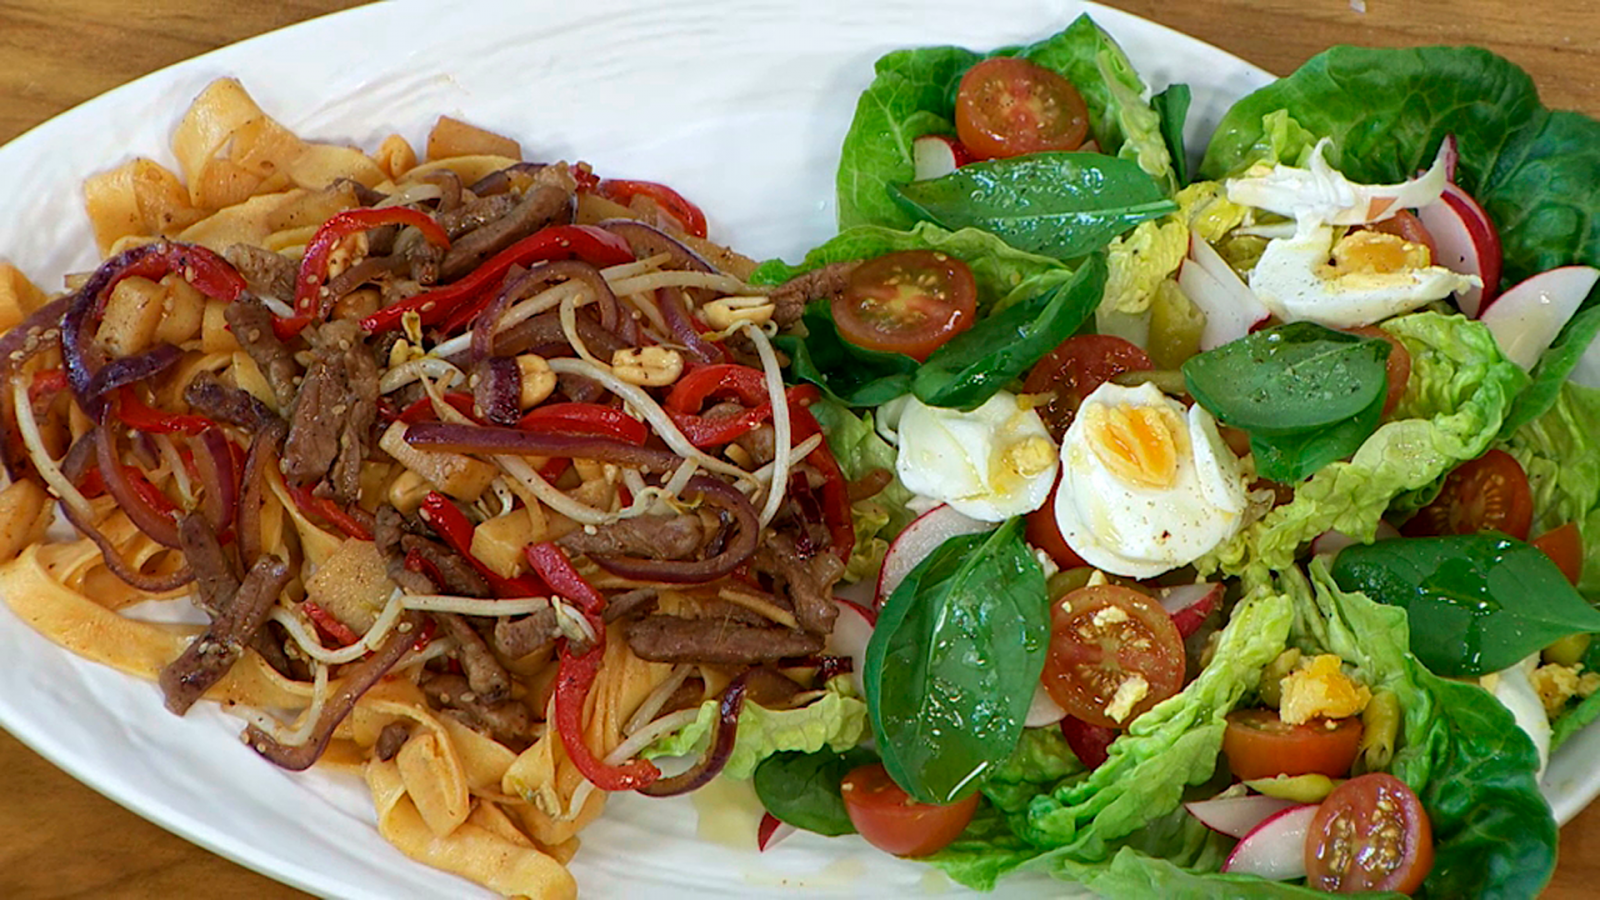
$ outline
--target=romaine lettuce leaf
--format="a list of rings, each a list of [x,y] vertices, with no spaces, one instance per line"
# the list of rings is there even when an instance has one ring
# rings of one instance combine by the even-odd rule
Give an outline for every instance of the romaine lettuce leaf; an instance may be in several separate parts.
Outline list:
[[[1571,521],[1576,522],[1584,540],[1585,560],[1578,588],[1591,603],[1600,602],[1600,429],[1600,391],[1566,381],[1558,386],[1558,395],[1552,407],[1541,416],[1517,429],[1508,439],[1504,447],[1523,466],[1533,492],[1535,516],[1532,531],[1536,535]]]
[[[790,710],[770,710],[753,703],[743,704],[735,744],[722,774],[737,779],[749,778],[760,761],[779,751],[815,752],[826,746],[836,752],[843,752],[859,744],[866,733],[866,705],[849,687],[849,678],[831,679],[824,695],[806,706]],[[703,703],[695,720],[677,732],[663,736],[640,754],[647,758],[690,755],[702,752],[713,722],[719,714],[720,702],[714,698]]]
[[[1203,571],[1216,570],[1244,576],[1247,584],[1265,583],[1270,572],[1289,569],[1301,546],[1325,531],[1336,530],[1369,541],[1390,504],[1416,509],[1430,500],[1440,481],[1455,465],[1484,453],[1493,440],[1516,392],[1527,384],[1527,376],[1501,354],[1485,326],[1462,317],[1423,312],[1390,319],[1381,326],[1402,341],[1412,355],[1412,371],[1406,392],[1394,412],[1395,418],[1379,427],[1348,461],[1331,463],[1296,488],[1294,500],[1269,512],[1199,563]]]

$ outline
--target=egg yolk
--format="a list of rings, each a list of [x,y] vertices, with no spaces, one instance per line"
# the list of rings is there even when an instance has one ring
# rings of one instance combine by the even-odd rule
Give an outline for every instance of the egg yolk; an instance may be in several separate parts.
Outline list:
[[[1084,416],[1084,428],[1090,448],[1109,472],[1125,484],[1150,489],[1169,489],[1176,482],[1179,454],[1187,452],[1185,430],[1176,413],[1169,407],[1125,404],[1110,405],[1092,404],[1084,407],[1080,414]]]
[[[1369,274],[1388,274],[1426,267],[1431,264],[1430,252],[1425,245],[1409,242],[1396,235],[1366,230],[1352,231],[1334,245],[1331,251],[1333,260],[1332,275]]]

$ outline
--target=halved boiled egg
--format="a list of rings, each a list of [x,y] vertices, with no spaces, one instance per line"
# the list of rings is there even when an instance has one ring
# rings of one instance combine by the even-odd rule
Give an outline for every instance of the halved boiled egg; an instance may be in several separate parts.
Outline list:
[[[1247,507],[1245,484],[1238,460],[1221,439],[1214,418],[1198,404],[1188,409],[1150,384],[1127,388],[1107,381],[1086,398],[1065,435],[1061,450],[1062,477],[1055,504],[1056,521],[1067,544],[1089,564],[1112,574],[1146,579],[1192,562],[1235,534]]]
[[[1331,225],[1301,225],[1294,236],[1271,240],[1248,279],[1251,290],[1272,313],[1285,322],[1310,321],[1336,329],[1366,326],[1482,284],[1478,277],[1460,274],[1432,263],[1427,248],[1393,235],[1370,231],[1353,231],[1335,243]]]
[[[1056,448],[1038,413],[1009,392],[1001,391],[971,412],[926,405],[909,397],[899,415],[897,473],[904,486],[916,494],[942,501],[962,514],[984,521],[1000,521],[1038,509],[1045,501],[1054,482],[1058,465]]]

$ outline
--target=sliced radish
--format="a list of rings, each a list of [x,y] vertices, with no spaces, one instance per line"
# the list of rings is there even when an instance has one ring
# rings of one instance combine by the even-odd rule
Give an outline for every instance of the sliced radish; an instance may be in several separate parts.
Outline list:
[[[835,620],[833,630],[826,639],[824,651],[825,655],[850,658],[852,662],[851,678],[858,692],[863,691],[861,679],[865,666],[866,650],[874,627],[876,613],[853,602],[835,597],[840,612]]]
[[[915,138],[912,145],[914,168],[914,179],[919,181],[938,178],[951,173],[961,166],[973,161],[971,155],[955,136],[930,134]]]
[[[1439,202],[1421,207],[1416,214],[1434,240],[1438,253],[1435,263],[1458,273],[1477,276],[1483,283],[1482,287],[1471,289],[1457,295],[1458,306],[1468,317],[1477,317],[1497,294],[1502,262],[1502,251],[1498,234],[1487,214],[1475,200],[1454,183],[1447,184]]]
[[[1168,613],[1182,637],[1188,638],[1198,630],[1210,614],[1220,606],[1224,592],[1223,584],[1197,583],[1177,586],[1163,589],[1160,598],[1161,605]]]
[[[1249,874],[1276,881],[1298,878],[1306,876],[1305,850],[1309,829],[1318,808],[1314,803],[1292,806],[1270,815],[1244,836],[1222,867],[1222,872]]]
[[[760,852],[764,852],[794,833],[798,830],[795,826],[782,822],[770,813],[765,813],[758,828],[758,848]]]
[[[1201,350],[1210,350],[1241,338],[1270,317],[1269,310],[1210,245],[1207,241],[1196,235],[1191,235],[1189,256],[1180,267],[1178,281],[1181,290],[1207,316],[1200,343]]]
[[[1261,795],[1223,797],[1186,803],[1185,808],[1211,830],[1240,840],[1253,831],[1267,819],[1289,808],[1302,805],[1294,801]]]
[[[1058,705],[1044,688],[1042,684],[1037,684],[1035,689],[1025,721],[1025,727],[1032,728],[1044,727],[1058,723],[1066,716],[1066,712]]]
[[[953,537],[990,531],[997,527],[997,523],[985,522],[966,516],[946,504],[941,504],[919,517],[906,527],[893,542],[886,553],[879,577],[875,604],[881,606],[910,572],[944,542]]]
[[[1600,270],[1587,266],[1566,266],[1535,275],[1513,287],[1487,307],[1480,316],[1507,357],[1526,370],[1531,370],[1574,314],[1600,278]]]
[[[1582,355],[1569,376],[1570,380],[1582,386],[1596,389],[1600,389],[1600,340],[1594,340]]]

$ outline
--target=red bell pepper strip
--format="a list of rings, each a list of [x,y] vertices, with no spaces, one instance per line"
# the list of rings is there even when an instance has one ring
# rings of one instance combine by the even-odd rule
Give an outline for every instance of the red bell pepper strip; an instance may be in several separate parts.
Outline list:
[[[764,373],[760,370],[737,364],[712,364],[695,367],[681,377],[674,385],[666,400],[666,408],[681,413],[700,413],[708,397],[729,393],[748,407],[769,400]]]
[[[520,419],[516,427],[533,432],[608,437],[642,446],[648,439],[650,432],[646,424],[613,407],[593,403],[563,402],[537,406]]]
[[[583,738],[583,711],[588,694],[596,678],[605,653],[606,633],[604,624],[595,617],[590,617],[597,637],[594,646],[581,656],[572,656],[566,641],[562,641],[555,690],[555,725],[567,755],[587,780],[602,790],[611,791],[635,790],[649,785],[660,777],[660,771],[648,760],[636,759],[617,766],[608,765],[596,757]]]
[[[198,415],[171,413],[147,406],[130,385],[118,389],[119,422],[136,430],[148,433],[197,435],[216,424],[210,420]]]
[[[317,496],[310,486],[298,486],[290,485],[289,490],[290,496],[303,514],[319,517],[331,524],[347,536],[365,541],[373,541],[374,537],[371,530],[336,502],[328,498]]]
[[[274,331],[283,339],[296,335],[319,316],[320,292],[328,278],[329,260],[335,246],[350,235],[391,224],[416,227],[430,243],[446,248],[451,244],[448,235],[431,216],[418,210],[398,207],[352,209],[336,214],[324,222],[307,245],[296,279],[294,317],[274,320]]]
[[[842,472],[827,443],[824,439],[805,459],[823,476],[822,494],[824,513],[832,540],[832,552],[842,561],[848,562],[854,547],[855,535],[847,484]],[[797,444],[822,431],[819,425],[807,407],[799,402],[791,402],[790,409],[792,438]]]
[[[656,182],[634,180],[604,179],[597,185],[597,193],[606,198],[623,205],[629,205],[634,197],[641,196],[649,198],[680,224],[681,230],[690,235],[700,238],[707,238],[707,222],[703,211],[672,188]]]
[[[437,633],[437,621],[431,617],[427,617],[424,622],[412,647],[414,652],[421,652],[429,646]]]
[[[498,598],[542,596],[547,593],[543,584],[529,576],[509,578],[499,575],[471,553],[471,549],[474,527],[465,514],[441,493],[434,491],[425,496],[418,513],[454,552],[460,555],[490,584],[491,592]]]
[[[318,604],[308,599],[302,603],[302,609],[318,630],[334,641],[338,647],[346,647],[356,643],[362,638],[342,622]]]
[[[431,398],[424,396],[410,404],[396,416],[394,420],[407,424],[413,424],[417,422],[435,420],[434,409]],[[474,399],[470,394],[459,392],[443,393],[443,400],[457,411],[478,421],[474,411]]]
[[[399,328],[405,313],[417,311],[424,325],[431,326],[447,319],[445,331],[453,331],[465,325],[488,305],[505,274],[512,266],[559,259],[579,258],[601,268],[632,261],[635,257],[626,241],[614,234],[598,227],[582,225],[549,226],[507,247],[466,276],[448,285],[424,292],[379,310],[361,321],[363,329],[372,334]]]
[[[176,520],[178,508],[166,494],[148,480],[147,476],[135,466],[123,465],[123,471],[130,486],[142,501],[160,514]]]
[[[69,384],[65,370],[60,368],[53,368],[40,370],[34,373],[29,385],[28,394],[30,401],[37,402],[41,397],[58,393],[67,389]]]
[[[549,541],[530,544],[525,548],[525,554],[533,568],[554,592],[577,604],[586,613],[597,616],[606,605],[604,597],[578,573],[563,550]]]

